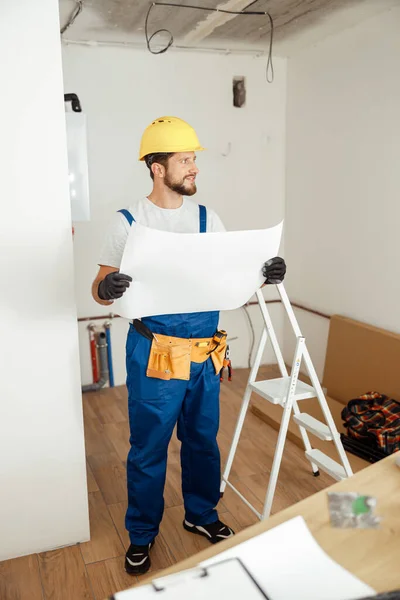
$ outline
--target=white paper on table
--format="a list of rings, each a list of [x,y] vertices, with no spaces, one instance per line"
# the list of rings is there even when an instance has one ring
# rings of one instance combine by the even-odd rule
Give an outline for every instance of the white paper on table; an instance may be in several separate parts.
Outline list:
[[[337,563],[324,552],[315,540],[302,517],[298,516],[264,533],[259,535],[200,564],[207,565],[230,558],[239,558],[271,600],[355,600],[375,594],[375,591]]]
[[[115,302],[115,311],[122,316],[131,319],[164,314],[173,314],[236,309],[245,304],[263,283],[262,267],[265,262],[278,254],[282,232],[283,222],[274,227],[262,230],[215,233],[173,233],[147,228],[133,221],[126,244],[119,272],[132,276],[133,281],[123,297]]]

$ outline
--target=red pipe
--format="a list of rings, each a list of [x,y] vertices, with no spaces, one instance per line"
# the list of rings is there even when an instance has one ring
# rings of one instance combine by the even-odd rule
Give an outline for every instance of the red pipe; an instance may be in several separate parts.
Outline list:
[[[91,327],[89,330],[90,344],[90,348],[92,368],[93,382],[93,383],[97,383],[99,381],[99,377],[97,357],[97,353],[95,337],[94,331]]]

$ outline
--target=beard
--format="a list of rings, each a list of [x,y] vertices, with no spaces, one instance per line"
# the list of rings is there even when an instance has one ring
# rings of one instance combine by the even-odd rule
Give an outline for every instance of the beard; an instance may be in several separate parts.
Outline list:
[[[174,181],[169,177],[168,172],[164,179],[164,183],[168,188],[177,193],[183,196],[191,196],[197,193],[197,188],[195,182],[190,182],[185,179],[181,181]]]

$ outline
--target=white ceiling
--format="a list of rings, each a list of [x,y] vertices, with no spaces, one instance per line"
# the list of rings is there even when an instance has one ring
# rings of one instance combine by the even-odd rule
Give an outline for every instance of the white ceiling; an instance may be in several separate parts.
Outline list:
[[[326,37],[400,4],[400,0],[260,0],[250,10],[268,10],[274,19],[275,29],[273,54],[279,56],[290,56],[303,47],[313,44]],[[269,40],[269,20],[263,16],[234,17],[215,13],[208,13],[185,8],[154,7],[149,24],[149,34],[162,27],[173,32],[175,45],[194,47],[254,51],[267,51]],[[83,10],[74,23],[64,34],[63,39],[76,41],[129,43],[145,48],[144,29],[145,16],[150,4],[149,0],[83,0]],[[200,6],[225,7],[231,10],[243,10],[250,0],[180,0],[182,4],[195,4]],[[59,0],[61,25],[65,24],[76,6],[76,0]]]

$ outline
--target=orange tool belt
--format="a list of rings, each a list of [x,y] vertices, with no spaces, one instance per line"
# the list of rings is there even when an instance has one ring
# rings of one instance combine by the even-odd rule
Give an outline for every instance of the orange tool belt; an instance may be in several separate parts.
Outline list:
[[[191,362],[198,363],[202,363],[211,357],[215,370],[216,374],[219,374],[223,368],[227,344],[227,335],[225,331],[220,330],[211,338],[178,338],[158,334],[153,336],[146,376],[165,380],[176,379],[185,380],[189,380],[190,376]]]

